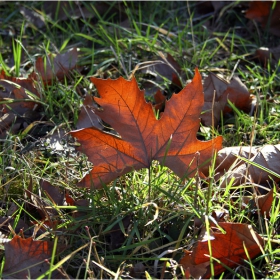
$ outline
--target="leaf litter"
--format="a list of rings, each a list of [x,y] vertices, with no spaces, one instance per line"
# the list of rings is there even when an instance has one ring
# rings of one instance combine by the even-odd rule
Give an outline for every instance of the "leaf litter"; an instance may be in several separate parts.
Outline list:
[[[100,178],[95,177],[96,158],[93,154],[97,152],[99,158],[97,163],[103,154],[97,150],[101,147],[95,144],[87,146],[87,141],[97,138],[104,144],[104,150],[110,149],[107,144],[112,144],[115,154],[111,152],[107,155],[116,157],[113,161],[103,158],[107,165],[101,167],[114,175],[104,180],[108,183],[119,176],[129,171],[144,167],[149,167],[153,159],[159,160],[162,164],[166,164],[166,157],[170,156],[169,151],[174,152],[171,156],[178,157],[181,151],[172,145],[174,140],[181,144],[183,140],[175,133],[159,131],[162,135],[165,141],[162,146],[158,135],[149,138],[149,134],[145,130],[151,125],[139,123],[141,141],[135,140],[126,130],[133,122],[128,122],[129,117],[120,100],[109,95],[109,88],[120,80],[122,85],[128,85],[124,79],[102,81],[95,78],[90,78],[96,86],[102,98],[94,98],[103,109],[98,111],[90,96],[86,96],[77,126],[85,134],[75,131],[70,133],[76,135],[82,144],[80,151],[87,153],[94,166],[91,175],[96,186],[100,187]],[[263,244],[262,238],[256,233],[252,235],[252,229],[246,224],[218,222],[220,228],[211,224],[209,236],[204,227],[197,243],[193,248],[193,252],[187,252],[181,262],[186,270],[186,276],[189,272],[194,277],[210,277],[209,258],[209,249],[206,243],[209,239],[214,246],[213,257],[230,267],[242,264],[247,257],[241,244],[245,244],[251,258],[256,257],[260,252],[260,248]],[[31,98],[26,90],[33,93],[35,98],[38,95],[31,79],[42,80],[45,85],[61,79],[68,75],[70,70],[75,68],[78,58],[77,49],[72,49],[69,53],[63,54],[51,55],[44,59],[40,56],[36,62],[35,71],[23,83],[18,79],[10,83],[6,81],[10,78],[1,76],[1,84],[9,88],[9,96],[1,91],[0,98],[4,99],[9,98],[14,100],[31,99],[27,102],[13,102],[11,106],[2,105],[1,126],[6,116],[9,121],[2,128],[2,132],[9,130],[16,134],[13,123],[15,116],[24,115],[28,112],[33,113],[38,105],[35,99]],[[217,155],[216,169],[219,173],[215,180],[223,180],[226,171],[230,170],[233,174],[226,179],[235,179],[234,184],[243,184],[247,182],[268,186],[278,181],[278,177],[273,175],[270,170],[277,173],[278,145],[267,147],[252,147],[248,150],[238,147],[229,147],[228,151],[220,150]],[[226,114],[232,109],[226,104],[228,99],[238,108],[252,114],[252,101],[248,90],[239,79],[234,77],[230,82],[223,77],[210,73],[208,78],[204,79],[204,90],[198,90],[200,104],[203,99],[201,92],[204,91],[205,107],[194,106],[195,113],[189,115],[185,122],[190,120],[195,123],[188,136],[185,140],[191,147],[197,140],[195,135],[198,129],[200,110],[205,112],[200,116],[205,125],[210,126],[219,124],[221,113]],[[27,250],[35,246],[42,257],[50,258],[52,243],[44,241],[36,241],[31,238],[26,239],[15,236],[6,248],[6,259],[3,276],[10,278],[9,274],[30,265],[36,264],[35,269],[30,271],[17,272],[11,276],[23,278],[27,276],[36,277],[47,271],[49,263],[45,262],[37,265],[39,259]],[[171,101],[180,98],[175,95],[169,100],[162,94],[157,93],[155,109],[161,111],[160,120],[150,119],[152,124],[159,122],[163,119],[172,127],[172,117],[178,117],[175,113],[171,114],[168,110],[181,112],[179,102]],[[88,200],[73,200],[67,192],[64,196],[57,188],[45,183],[42,187],[46,198],[58,205],[65,199],[68,205],[81,205],[88,206]],[[156,70],[158,82],[162,82],[161,76],[169,80],[179,88],[183,86],[171,66],[181,75],[180,68],[174,58],[169,55],[173,59],[166,68],[166,74]],[[253,198],[262,216],[268,217],[274,197],[272,188],[267,194]],[[153,116],[151,106],[143,101],[143,94],[139,90],[134,79],[131,83],[141,104],[138,114],[143,116],[148,111],[148,117]],[[193,161],[189,159],[183,163],[184,173],[175,166],[183,162],[171,163],[167,161],[169,167],[180,176],[185,176],[186,166]],[[111,246],[115,248],[119,247],[123,240],[123,234],[116,225],[116,229],[121,237],[111,235],[112,240]],[[128,156],[142,163],[138,165],[133,161],[126,165],[126,152],[119,153],[118,148],[127,148],[132,151]],[[24,256],[29,259],[29,263],[16,259],[11,261],[11,255],[7,251],[17,253],[22,251]],[[212,152],[221,149],[221,137],[209,141],[215,148],[206,154],[211,158]],[[102,120],[109,123],[116,132],[117,136],[103,132]],[[260,21],[263,27],[268,23],[265,18],[267,14],[257,18],[254,14],[247,12],[247,16]],[[214,260],[215,276],[225,269]],[[29,226],[20,219],[16,230],[20,231]],[[140,153],[133,145],[145,146],[145,153]],[[59,269],[52,276],[63,278],[63,272]],[[80,185],[89,187],[91,180],[84,179]],[[221,249],[225,243],[229,244],[230,249],[225,252]],[[118,116],[116,120],[107,112],[113,108],[114,115]],[[148,132],[154,131],[158,132],[156,125],[152,125]],[[199,168],[199,163],[190,167],[196,172]],[[193,83],[197,85],[198,75],[197,70]],[[125,217],[125,228],[129,225],[128,216]],[[128,106],[133,113],[136,106],[134,101],[134,106]],[[238,255],[232,252],[231,247],[237,249]],[[194,153],[190,153],[192,159],[198,159]],[[120,90],[122,99],[126,91]],[[186,91],[192,87],[188,86],[180,94]],[[91,135],[94,130],[99,137]],[[46,204],[39,202],[38,208]],[[13,222],[15,218],[10,218],[7,222]],[[108,93],[101,93],[104,88]],[[266,166],[265,171],[259,166]],[[134,118],[137,124],[137,118],[135,113]],[[189,104],[190,100],[186,100],[185,104]],[[207,173],[203,168],[199,171]],[[264,62],[268,60],[267,53]],[[214,107],[214,117],[211,111]],[[202,154],[201,162],[205,159]],[[62,16],[66,14],[60,10]],[[46,217],[43,210],[42,217]],[[139,273],[143,273],[142,266]],[[152,143],[155,138],[156,145]],[[158,152],[162,157],[157,157]],[[128,96],[128,100],[134,97]],[[277,53],[275,52],[274,61]],[[165,149],[166,153],[161,152]]]

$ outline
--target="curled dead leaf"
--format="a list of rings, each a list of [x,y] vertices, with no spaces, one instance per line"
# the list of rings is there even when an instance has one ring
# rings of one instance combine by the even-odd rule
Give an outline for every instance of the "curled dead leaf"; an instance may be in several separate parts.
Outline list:
[[[227,171],[227,176],[224,182],[224,184],[234,178],[234,185],[242,184],[246,181],[248,181],[263,185],[266,185],[272,178],[276,183],[280,181],[279,168],[280,170],[280,144],[276,145],[267,145],[260,147],[230,147],[224,148],[219,151],[217,155],[216,166],[216,179],[221,178]],[[260,167],[254,165],[244,161],[239,157],[244,158],[255,164],[258,164]],[[274,172],[273,175],[270,171]]]

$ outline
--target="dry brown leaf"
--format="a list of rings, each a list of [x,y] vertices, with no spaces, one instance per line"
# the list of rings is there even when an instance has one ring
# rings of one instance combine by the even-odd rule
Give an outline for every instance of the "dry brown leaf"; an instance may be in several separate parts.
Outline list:
[[[210,102],[214,101],[213,100],[214,95],[215,93],[215,99],[218,100],[222,97],[223,94],[226,90],[229,84],[228,81],[219,75],[220,76],[213,74],[215,73],[209,73],[209,75],[203,80],[204,96],[205,101]]]
[[[180,265],[181,263],[185,271],[185,273],[186,279],[190,279],[191,276],[195,278],[195,279],[199,279],[204,275],[206,274],[209,269],[209,267],[210,261],[208,261],[201,263],[198,264],[194,263],[193,256],[193,252],[191,251],[185,251],[185,253],[184,257],[180,260]]]
[[[75,204],[73,204],[73,205],[81,207],[84,207],[85,209],[89,208],[89,200],[87,199],[79,199],[74,201],[70,201]],[[88,214],[88,212],[87,211],[79,210],[75,210],[73,213],[73,217],[76,218],[84,216]]]
[[[59,188],[52,185],[47,181],[43,180],[41,180],[40,185],[43,191],[45,192],[44,197],[46,197],[52,200],[56,205],[61,206],[63,205],[64,198],[64,194],[59,190]]]
[[[25,99],[31,101],[25,101],[10,103],[9,102],[8,106],[2,103],[0,107],[1,113],[6,113],[12,111],[7,107],[11,107],[13,112],[17,114],[22,115],[28,111],[32,111],[36,104],[36,100],[32,100],[28,92],[30,92],[36,96],[40,96],[38,92],[34,85],[33,81],[31,79],[19,78],[10,78],[5,75],[1,74],[0,77],[0,85],[4,88],[0,90],[0,100],[8,99],[15,100]]]
[[[32,24],[35,28],[39,28],[40,29],[45,26],[45,20],[44,16],[37,12],[26,7],[22,6],[20,8],[20,12],[29,24]]]
[[[179,78],[176,73],[182,73],[181,67],[180,66],[176,60],[169,54],[167,54],[167,57],[161,56],[157,58],[159,59],[155,61],[151,61],[151,65],[150,63],[149,66],[144,68],[141,72],[146,74],[150,74],[154,76],[155,76],[155,84],[154,82],[152,83],[148,81],[144,84],[146,90],[146,94],[150,94],[150,93],[154,94],[158,89],[157,84],[161,83],[164,79],[162,78],[165,78],[180,88],[182,88],[182,86]]]
[[[242,110],[247,113],[250,112],[252,99],[251,101],[249,90],[248,90],[238,77],[233,77],[230,82],[223,78],[212,73],[210,73],[208,77],[204,80],[204,88],[205,102],[202,110],[203,114],[201,115],[202,123],[207,126],[215,126],[220,122],[221,114],[225,114],[231,112],[232,110],[227,104],[227,100],[230,100],[237,108]],[[212,112],[215,114],[212,117]]]
[[[142,279],[146,269],[147,269],[145,265],[141,262],[137,263],[130,268],[130,271],[129,275],[134,278],[138,279]]]
[[[273,188],[265,195],[263,195],[255,197],[255,202],[256,206],[260,209],[260,213],[263,217],[267,217],[267,219],[270,215],[270,209],[271,209],[274,197],[274,192]]]
[[[12,133],[16,133],[20,127],[24,128],[33,121],[38,119],[40,115],[37,111],[40,107],[39,103],[37,103],[35,99],[29,93],[33,94],[35,96],[39,96],[38,92],[34,85],[33,81],[31,79],[8,77],[2,72],[0,75],[0,101],[4,101],[8,102],[0,105],[0,138],[5,138],[8,130]]]
[[[90,4],[85,6],[82,2],[52,1],[47,1],[49,2],[44,2],[43,7],[44,12],[55,21],[64,21],[68,19],[74,20],[79,18],[88,19],[92,19],[96,18],[96,12],[102,16],[103,20],[105,20],[104,16],[108,18],[114,16],[119,20],[124,20],[127,16],[125,12],[124,5],[118,2],[114,5],[111,4],[104,1],[96,1],[92,3],[92,8]],[[108,8],[111,11],[108,14]]]
[[[224,94],[228,97],[226,98],[231,101],[238,109],[242,110],[247,113],[250,112],[251,106],[250,94],[248,89],[247,88],[242,82],[239,77],[234,76],[231,80]],[[226,106],[223,113],[227,113],[232,111],[231,107]]]
[[[250,213],[251,211],[254,215],[256,213],[261,215],[264,217],[269,218],[270,216],[270,212],[272,205],[274,198],[275,200],[275,195],[273,187],[267,194],[263,195],[256,195],[246,196],[242,196],[242,202],[243,206],[249,207]]]
[[[34,220],[30,220],[32,224],[36,224],[42,226],[42,230],[48,228],[55,230],[60,222],[58,210],[55,209],[55,205],[61,206],[64,205],[64,201],[65,197],[64,193],[60,191],[58,187],[51,185],[48,181],[42,180],[40,182],[41,191],[42,189],[41,195],[37,195],[32,192],[32,184],[30,184],[29,189],[24,191],[26,191],[26,195],[30,198],[31,202],[27,202],[25,207],[29,212],[33,213],[33,218],[34,216],[38,219]],[[38,222],[39,219],[39,224]]]
[[[165,97],[159,89],[154,96],[155,102],[154,107],[156,111],[158,111],[162,112],[164,109],[165,104],[166,100],[166,95]]]
[[[114,250],[121,247],[123,244],[126,238],[125,234],[122,231],[120,227],[120,225],[119,223],[114,226],[113,227],[110,232],[110,249],[113,250]],[[132,223],[132,215],[127,215],[119,222],[123,223],[123,227],[126,231],[128,228]]]
[[[266,185],[268,181],[272,179],[276,182],[280,182],[279,176],[272,175],[268,172],[257,167],[251,164],[246,163],[242,160],[236,157],[239,156],[247,159],[254,163],[255,163],[264,167],[267,169],[279,174],[280,166],[280,144],[276,145],[266,145],[262,147],[230,147],[224,148],[219,151],[217,155],[216,166],[216,179],[218,179],[228,171],[227,182],[228,182],[233,178],[235,178],[235,181],[233,185],[242,184],[248,179],[252,182],[263,185]]]
[[[12,226],[15,232],[15,233],[19,234],[21,232],[27,237],[32,236],[33,231],[30,228],[21,218],[17,221],[16,226],[14,226],[15,224],[15,218],[11,217],[0,217],[0,230],[1,232],[9,235],[10,233],[10,231],[8,227],[9,223]]]
[[[93,97],[88,94],[86,94],[83,105],[81,109],[81,111],[79,115],[78,120],[76,125],[77,129],[79,129],[91,127],[93,126],[102,130],[104,128],[102,124],[101,126],[101,119],[96,115],[94,111],[97,110],[97,106],[93,101]]]
[[[71,69],[75,68],[77,63],[78,57],[78,53],[77,48],[74,48],[67,52],[68,53],[58,54],[55,57],[52,53],[46,57],[45,60],[41,57],[37,58],[35,65],[35,71],[29,75],[29,78],[37,80],[41,80],[46,84],[50,84],[56,77],[60,80],[64,78]]]

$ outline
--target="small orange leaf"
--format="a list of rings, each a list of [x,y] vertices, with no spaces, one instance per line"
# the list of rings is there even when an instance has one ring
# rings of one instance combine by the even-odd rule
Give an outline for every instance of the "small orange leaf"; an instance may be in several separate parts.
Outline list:
[[[211,276],[210,267],[210,262],[208,241],[210,238],[212,251],[212,257],[213,257],[219,260],[225,265],[231,268],[235,267],[243,263],[244,259],[248,259],[247,258],[244,248],[245,245],[251,260],[261,253],[260,247],[252,235],[251,230],[248,225],[239,223],[229,223],[221,222],[217,224],[227,233],[223,233],[216,227],[211,225],[210,237],[205,228],[202,231],[199,240],[194,247],[192,252],[185,255],[180,262],[185,270],[191,274],[194,278],[208,278]],[[214,262],[214,275],[217,275],[226,270],[224,266],[215,261]],[[261,245],[263,244],[263,239],[255,232],[256,237]]]

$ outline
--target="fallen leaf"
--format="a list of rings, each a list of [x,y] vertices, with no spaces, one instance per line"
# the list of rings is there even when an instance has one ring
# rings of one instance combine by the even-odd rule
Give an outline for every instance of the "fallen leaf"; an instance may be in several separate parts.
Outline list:
[[[211,216],[211,221],[216,223],[221,222],[226,222],[229,216],[229,214],[228,210],[224,209],[218,209],[220,210],[216,210],[212,211]],[[194,226],[197,228],[199,228],[203,226],[205,219],[204,215],[203,217],[202,215],[199,219],[196,215],[196,217],[194,217]]]
[[[44,12],[56,22],[64,21],[68,20],[76,20],[80,18],[87,19],[92,19],[92,21],[96,20],[96,13],[101,16],[102,16],[103,20],[115,18],[119,20],[127,17],[125,10],[121,2],[114,5],[106,2],[96,1],[91,5],[85,5],[81,2],[52,1],[44,2],[43,7]],[[110,10],[110,13],[107,11]]]
[[[110,249],[112,250],[117,249],[121,247],[126,238],[124,234],[121,229],[121,228],[119,223],[115,225],[114,225],[111,231],[110,232]],[[123,223],[123,227],[126,231],[128,229],[129,225],[131,225],[132,222],[131,217],[132,219],[132,215],[127,215],[119,222],[121,223]]]
[[[150,94],[150,93],[154,94],[158,88],[157,84],[158,85],[164,81],[164,78],[168,80],[178,87],[178,88],[182,88],[181,82],[177,74],[177,73],[181,74],[182,72],[181,68],[177,61],[169,54],[168,53],[166,57],[162,54],[161,54],[156,61],[151,61],[151,63],[146,67],[141,70],[142,73],[147,74],[154,76],[153,82],[150,82],[148,79],[145,84],[146,93]]]
[[[75,201],[70,195],[68,190],[66,190],[65,197],[66,202],[68,205],[73,206],[75,205]]]
[[[255,163],[266,168],[267,169],[279,174],[280,162],[279,160],[280,156],[280,144],[276,145],[265,145],[259,148],[257,154],[253,156],[250,160]],[[279,175],[278,177],[271,174],[253,165],[249,165],[249,172],[254,182],[256,183],[268,181],[271,178],[277,182],[279,182],[280,180]]]
[[[143,91],[139,90],[135,78],[130,81],[120,78],[116,80],[91,78],[99,93],[100,98],[94,98],[103,110],[94,112],[118,133],[120,137],[99,130],[95,128],[88,128],[70,132],[72,136],[76,137],[81,144],[78,150],[85,153],[94,166],[90,174],[86,175],[78,185],[82,187],[102,188],[102,183],[108,183],[120,176],[133,170],[150,167],[152,160],[157,160],[162,164],[168,167],[181,177],[194,175],[200,165],[210,159],[215,151],[221,148],[222,140],[221,136],[209,141],[200,141],[196,137],[200,121],[199,117],[203,103],[203,91],[200,72],[196,69],[194,80],[179,93],[173,96],[166,104],[165,110],[160,119],[156,120],[151,104],[145,102]]]
[[[279,174],[280,162],[279,160],[280,156],[280,144],[276,145],[267,145],[260,147],[230,147],[224,148],[219,151],[217,155],[216,162],[216,179],[220,178],[228,171],[230,171],[225,179],[224,183],[229,182],[233,178],[235,178],[233,185],[243,184],[247,179],[257,184],[266,185],[272,178],[276,183],[280,181],[279,176],[275,176],[271,174],[265,170],[270,170],[278,174]],[[258,167],[251,164],[247,163],[242,160],[237,158],[237,155],[251,161],[249,162],[255,163],[267,169],[263,170]]]
[[[243,261],[248,259],[247,258],[244,248],[245,245],[251,259],[257,257],[261,252],[260,248],[256,241],[252,235],[250,227],[248,225],[239,223],[229,223],[221,222],[217,224],[225,231],[225,233],[221,232],[219,228],[214,226],[210,226],[210,237],[204,227],[198,241],[195,245],[192,252],[187,252],[183,258],[180,261],[186,271],[186,274],[190,273],[193,278],[210,278],[211,274],[210,267],[210,262],[208,240],[211,240],[212,257],[213,257],[219,260],[225,265],[231,268],[237,267],[239,265],[243,264]],[[215,276],[226,270],[226,268],[214,260],[214,274]],[[255,232],[256,237],[261,245],[263,245],[263,239]]]
[[[50,266],[46,261],[46,259],[50,259],[52,254],[53,248],[53,242],[49,241],[36,241],[31,238],[24,239],[16,235],[10,242],[4,244],[5,250],[5,263],[2,275],[2,279],[24,279],[29,278],[34,279],[38,277],[49,270]],[[69,279],[60,270],[56,270],[52,272],[52,279]]]
[[[43,196],[48,198],[52,200],[56,205],[61,206],[63,205],[64,198],[64,194],[59,190],[59,188],[52,185],[47,181],[43,180],[41,180],[40,185],[42,189],[45,193]]]
[[[6,104],[1,104],[0,109],[2,113],[6,113],[12,111],[16,114],[22,115],[28,111],[32,111],[37,103],[36,104],[36,99],[32,97],[29,93],[33,94],[35,97],[39,97],[39,93],[35,87],[33,82],[31,79],[19,78],[11,78],[4,75],[0,75],[0,85],[4,88],[0,92],[0,100],[10,99],[11,100],[16,101],[20,99],[26,99],[19,102],[7,103],[8,107]]]
[[[262,217],[269,218],[270,216],[270,212],[272,205],[273,201],[275,198],[274,188],[270,189],[268,193],[264,195],[254,195],[256,194],[249,196],[242,196],[242,206],[244,210],[246,207],[250,214],[254,214],[259,215],[259,213]]]
[[[20,7],[20,12],[29,24],[31,24],[36,28],[40,29],[45,26],[45,20],[44,16],[37,12],[31,9],[27,8],[23,6]]]
[[[61,206],[64,205],[64,200],[65,196],[64,193],[60,192],[59,188],[50,184],[48,181],[42,180],[40,182],[40,186],[42,190],[42,195],[36,195],[32,192],[30,187],[30,190],[26,190],[26,195],[30,198],[31,202],[27,202],[25,207],[28,211],[32,212],[36,220],[31,220],[31,224],[39,224],[46,228],[50,228],[53,230],[55,230],[60,222],[60,219],[58,218],[59,214],[57,209],[55,209],[55,205]]]
[[[180,265],[181,263],[185,271],[185,273],[186,279],[190,279],[191,276],[195,278],[195,279],[199,279],[200,278],[208,272],[210,261],[208,261],[201,263],[198,264],[194,263],[193,257],[193,253],[194,252],[185,250],[185,254],[183,258],[180,261]]]
[[[204,97],[205,101],[212,102],[214,96],[214,94],[216,99],[220,99],[223,94],[226,90],[229,84],[229,82],[221,76],[220,75],[216,75],[213,73],[209,73],[209,75],[203,80],[204,92]]]
[[[46,84],[50,84],[56,77],[60,80],[64,78],[71,69],[75,68],[78,58],[78,52],[76,47],[66,53],[62,54],[57,54],[55,57],[52,53],[45,58],[45,62],[42,57],[38,57],[35,63],[35,68],[34,72],[29,75],[29,78],[37,80],[43,79],[41,80]]]
[[[203,113],[201,116],[202,122],[205,126],[217,126],[221,118],[221,114],[225,114],[231,112],[232,110],[227,104],[229,99],[238,109],[242,110],[247,113],[250,112],[252,100],[251,100],[249,91],[248,90],[238,77],[233,77],[230,82],[220,76],[210,73],[203,83],[205,99],[204,105],[202,109]]]
[[[74,200],[74,205],[80,207],[84,207],[82,208],[88,209],[89,207],[89,200],[87,199],[79,199],[75,201]],[[87,215],[88,213],[87,211],[79,210],[75,210],[73,213],[73,217],[76,218]]]
[[[227,88],[225,93],[224,93],[227,97],[237,108],[242,110],[247,113],[250,112],[250,107],[251,109],[250,102],[250,95],[249,91],[245,85],[242,82],[239,77],[234,76],[231,80]],[[230,107],[226,106],[223,113],[227,113],[233,110]]]
[[[0,105],[0,138],[5,138],[8,130],[12,133],[16,133],[20,127],[25,128],[30,123],[36,120],[40,117],[38,110],[40,106],[38,102],[36,102],[39,94],[33,83],[31,79],[8,77],[2,72],[0,75],[0,101],[7,101]]]
[[[246,17],[250,19],[253,19],[260,22],[265,21],[267,16],[269,15],[270,10],[272,6],[272,1],[252,1],[250,4],[249,8],[246,12]]]
[[[86,94],[83,105],[81,109],[81,111],[79,115],[78,120],[76,125],[77,129],[92,127],[93,126],[102,130],[104,128],[102,124],[101,123],[101,119],[96,115],[94,111],[97,110],[97,106],[93,101],[93,97],[88,94]]]
[[[273,34],[279,36],[280,36],[280,19],[279,15],[280,11],[280,6],[279,2],[276,1],[273,11],[272,9],[274,2],[275,1],[251,1],[250,4],[249,8],[246,12],[246,17],[250,19],[255,20],[260,23],[263,29],[267,28],[268,26],[268,31]]]
[[[162,112],[164,109],[165,104],[166,100],[166,98],[159,89],[154,96],[155,103],[154,106],[155,110],[158,111]]]
[[[198,1],[196,4],[196,11],[199,17],[200,16],[207,14],[208,16],[213,15],[219,12],[227,3],[227,1],[218,1],[220,2],[214,1]]]
[[[137,263],[130,268],[130,272],[129,275],[133,278],[139,279],[143,278],[144,273],[147,268],[146,267],[142,262],[138,262],[140,263]]]
[[[5,139],[7,135],[7,131],[9,131],[11,133],[16,133],[16,131],[18,131],[21,125],[20,123],[16,123],[16,117],[15,115],[10,113],[7,113],[0,117],[0,139]]]
[[[154,64],[152,64],[147,68],[144,70],[147,72],[152,72],[159,75],[156,76],[156,81],[158,82],[163,81],[163,77],[167,78],[168,80],[172,81],[173,75],[182,71],[180,66],[176,60],[168,53],[166,57],[165,58],[162,54],[159,58],[158,56],[158,62]]]
[[[217,76],[212,73],[210,73],[207,78],[205,78],[203,82],[204,94],[204,104],[202,109],[201,122],[206,126],[212,126],[216,127],[220,120],[223,111],[226,105],[227,101],[227,96],[223,93],[227,90],[228,82],[222,78]]]
[[[177,74],[173,73],[172,76],[172,84],[175,85],[180,89],[184,88],[183,87],[183,86],[180,79],[179,78]]]
[[[270,209],[271,209],[274,197],[274,190],[272,189],[265,195],[258,196],[255,198],[256,204],[260,210],[260,214],[264,217],[269,217],[270,215]]]
[[[86,11],[84,8],[81,11],[78,6],[74,1],[74,3],[70,3],[65,1],[62,2],[58,1],[51,1],[47,3],[43,3],[43,9],[46,14],[53,20],[58,22],[60,21],[64,21],[71,18],[73,21],[73,19],[77,19],[83,15]],[[91,16],[92,17],[94,17],[93,10]]]
[[[18,235],[21,230],[26,237],[32,236],[33,230],[20,218],[15,224],[15,218],[11,217],[0,217],[0,231],[3,233],[10,234],[10,229],[9,231],[8,225],[10,224],[16,233],[17,233]]]

